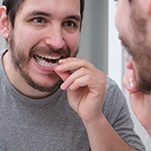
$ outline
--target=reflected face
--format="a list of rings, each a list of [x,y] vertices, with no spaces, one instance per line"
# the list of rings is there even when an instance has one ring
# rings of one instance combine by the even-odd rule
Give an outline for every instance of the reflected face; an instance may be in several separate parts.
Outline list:
[[[135,63],[135,70],[138,83],[139,83],[140,89],[146,93],[149,93],[151,89],[151,54],[150,37],[151,28],[147,28],[150,20],[148,20],[148,15],[145,9],[147,4],[147,1],[137,0],[138,1],[119,0],[117,5],[117,9],[115,21],[117,29],[119,33],[119,38],[121,41],[122,45],[127,48],[128,53],[131,55]]]
[[[62,81],[58,75],[54,72],[54,68],[58,63],[58,59],[66,58],[72,56],[76,56],[78,49],[79,40],[80,32],[81,19],[80,12],[80,1],[78,0],[32,0],[26,0],[17,14],[15,20],[15,25],[13,29],[11,29],[8,39],[8,44],[9,48],[8,49],[11,53],[13,63],[15,67],[19,72],[21,76],[25,79],[27,83],[35,89],[42,91],[51,92],[55,91],[60,85]]]

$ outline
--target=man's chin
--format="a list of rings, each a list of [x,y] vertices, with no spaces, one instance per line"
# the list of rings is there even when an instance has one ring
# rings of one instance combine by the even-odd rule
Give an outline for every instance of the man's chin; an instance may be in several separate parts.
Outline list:
[[[56,91],[58,88],[59,90],[60,85],[62,84],[62,80],[61,79],[57,80],[59,81],[54,84],[50,86],[49,85],[45,85],[39,84],[36,82],[35,82],[29,78],[27,79],[25,79],[28,84],[33,88],[39,91],[43,92],[47,92],[52,93]]]

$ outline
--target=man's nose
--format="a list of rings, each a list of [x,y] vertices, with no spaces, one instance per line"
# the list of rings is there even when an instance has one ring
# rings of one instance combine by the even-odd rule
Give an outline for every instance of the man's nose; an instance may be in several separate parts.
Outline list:
[[[63,31],[64,30],[59,27],[54,27],[52,28],[51,28],[47,34],[47,36],[45,40],[46,45],[47,45],[55,50],[59,50],[59,49],[63,48],[63,47],[65,43],[63,32]]]

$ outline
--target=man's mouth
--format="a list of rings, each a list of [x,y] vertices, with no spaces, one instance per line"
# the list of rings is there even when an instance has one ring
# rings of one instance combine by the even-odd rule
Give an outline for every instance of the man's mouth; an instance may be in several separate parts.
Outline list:
[[[60,58],[61,60],[62,56],[60,55],[55,56],[51,55],[45,55],[39,54],[35,54],[34,57],[37,63],[42,66],[45,67],[53,67],[57,65]]]

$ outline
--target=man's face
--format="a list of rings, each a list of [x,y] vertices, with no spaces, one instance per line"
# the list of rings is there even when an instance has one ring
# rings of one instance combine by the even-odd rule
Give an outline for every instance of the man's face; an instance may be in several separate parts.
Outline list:
[[[53,91],[61,83],[60,77],[54,72],[54,66],[56,66],[59,59],[66,58],[66,57],[75,56],[78,50],[80,31],[81,18],[80,15],[80,1],[78,0],[32,0],[26,0],[16,16],[14,28],[11,31],[8,38],[8,45],[11,52],[13,62],[18,71],[31,86],[41,91]]]
[[[119,33],[119,38],[124,46],[127,47],[127,52],[131,55],[133,59],[135,64],[134,67],[134,71],[136,72],[136,76],[140,87],[143,91],[147,93],[150,91],[151,87],[151,56],[150,39],[151,35],[149,33],[151,32],[151,28],[148,28],[149,22],[148,17],[149,17],[146,10],[147,6],[147,0],[143,1],[141,0],[133,1],[123,0],[119,0],[117,6],[116,18],[115,19],[117,29]]]

